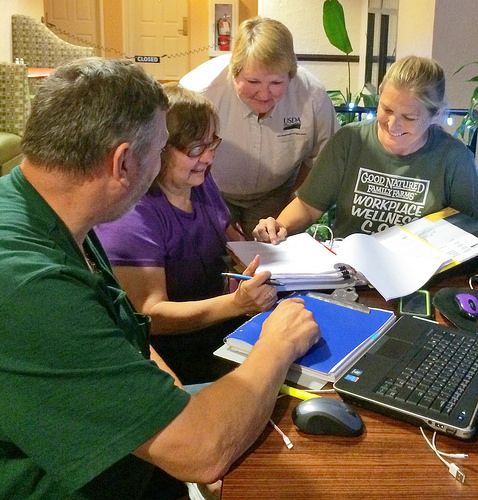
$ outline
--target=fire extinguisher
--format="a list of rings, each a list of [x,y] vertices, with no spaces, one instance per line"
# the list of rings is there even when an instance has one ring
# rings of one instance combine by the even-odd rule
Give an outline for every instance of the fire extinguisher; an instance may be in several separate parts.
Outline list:
[[[217,27],[219,39],[219,51],[230,51],[231,31],[230,22],[228,21],[226,13],[217,21]]]

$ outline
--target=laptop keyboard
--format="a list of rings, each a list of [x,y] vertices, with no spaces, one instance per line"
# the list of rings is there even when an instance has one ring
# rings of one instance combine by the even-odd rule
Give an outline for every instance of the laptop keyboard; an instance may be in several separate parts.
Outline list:
[[[450,414],[478,370],[478,340],[469,337],[463,336],[458,332],[450,332],[432,329],[428,336],[428,341],[409,363],[398,376],[387,376],[385,380],[375,392],[386,397],[412,404],[442,413]]]

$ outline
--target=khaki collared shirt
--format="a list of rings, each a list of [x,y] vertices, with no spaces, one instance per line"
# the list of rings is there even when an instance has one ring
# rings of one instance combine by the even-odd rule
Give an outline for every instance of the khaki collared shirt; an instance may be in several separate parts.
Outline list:
[[[212,173],[216,182],[223,193],[242,196],[246,199],[273,190],[295,175],[303,163],[311,169],[317,155],[331,136],[339,127],[333,106],[324,88],[315,76],[300,66],[296,75],[292,80],[285,95],[268,116],[261,118],[242,102],[236,93],[228,66],[230,55],[224,55],[206,62],[185,76],[180,83],[185,87],[201,92],[214,102],[217,108],[220,120],[219,135],[224,139],[216,152]]]

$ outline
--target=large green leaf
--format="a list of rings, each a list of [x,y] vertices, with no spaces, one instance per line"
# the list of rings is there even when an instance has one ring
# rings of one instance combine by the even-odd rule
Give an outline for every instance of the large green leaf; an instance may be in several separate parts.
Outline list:
[[[332,45],[336,47],[347,55],[353,51],[348,35],[345,23],[344,11],[342,6],[338,0],[326,0],[323,5],[323,24],[326,35]]]
[[[470,66],[471,65],[478,64],[478,61],[474,61],[463,65],[460,67],[453,73],[454,75],[461,71],[466,67]]]
[[[472,92],[470,99],[469,107],[466,115],[463,117],[461,122],[455,132],[455,135],[462,137],[465,142],[469,145],[473,139],[474,135],[474,131],[478,128],[478,113],[476,108],[478,107],[478,87],[475,87]],[[478,61],[473,61],[459,67],[454,73],[454,75],[466,68],[472,65],[477,65]],[[466,80],[469,82],[478,82],[478,74]]]

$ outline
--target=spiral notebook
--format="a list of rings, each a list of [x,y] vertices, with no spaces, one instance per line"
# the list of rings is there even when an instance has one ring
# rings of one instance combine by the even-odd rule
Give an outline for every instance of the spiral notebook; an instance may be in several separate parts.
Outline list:
[[[306,233],[294,235],[277,245],[252,241],[229,242],[228,246],[239,261],[246,266],[258,253],[262,257],[258,271],[269,270],[273,277],[286,285],[278,290],[292,290],[332,289],[350,286],[350,281],[355,275],[365,279],[387,300],[408,295],[420,288],[436,273],[470,259],[478,255],[478,219],[473,219],[452,209],[448,208],[404,225],[391,227],[379,233],[371,234],[354,233],[334,245],[332,251]]]
[[[355,359],[393,323],[395,317],[394,312],[376,308],[366,308],[362,310],[319,299],[309,295],[296,293],[290,296],[300,297],[304,300],[306,309],[312,311],[321,331],[322,338],[304,355],[295,361],[290,370],[287,378],[291,381],[297,381],[297,374],[304,374],[306,380],[333,381],[348,368]],[[261,332],[263,322],[268,318],[272,311],[268,311],[256,315],[225,338],[225,345],[230,349],[246,356],[251,351]],[[231,358],[222,350],[216,354],[222,357]],[[302,381],[303,385],[310,386],[309,382]]]
[[[228,242],[228,247],[242,264],[246,265],[259,253],[261,260],[257,272],[267,270],[271,272],[273,278],[285,284],[277,291],[290,290],[334,289],[353,286],[356,277],[360,279],[364,277],[387,300],[410,294],[422,286],[439,269],[451,261],[449,257],[401,229],[397,227],[389,229],[393,242],[383,241],[385,231],[378,236],[355,233],[341,241],[335,253],[306,233],[291,236],[277,245],[253,241],[244,241]]]

